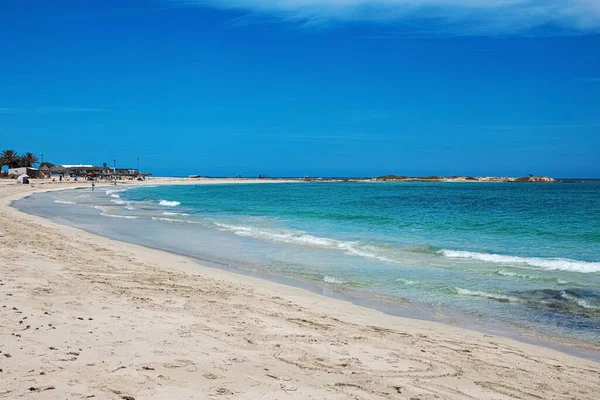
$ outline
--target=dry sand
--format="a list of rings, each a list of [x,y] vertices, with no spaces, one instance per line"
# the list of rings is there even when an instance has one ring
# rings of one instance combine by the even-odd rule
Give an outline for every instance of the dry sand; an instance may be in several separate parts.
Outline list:
[[[76,184],[36,184],[36,189],[25,185],[0,185],[0,399],[200,399],[205,398],[288,399],[600,399],[600,364],[545,348],[441,324],[395,317],[284,285],[200,266],[188,258],[100,237],[21,213],[7,206],[11,200],[36,190],[63,188]]]

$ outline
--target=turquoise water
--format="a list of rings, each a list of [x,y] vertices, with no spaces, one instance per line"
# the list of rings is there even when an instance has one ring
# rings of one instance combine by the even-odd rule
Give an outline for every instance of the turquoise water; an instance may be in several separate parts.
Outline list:
[[[39,194],[15,203],[21,209],[115,238],[177,252],[239,270],[312,284],[329,294],[344,294],[367,300],[375,300],[426,317],[470,325],[476,323],[494,329],[515,330],[528,335],[546,335],[600,345],[600,184],[460,183],[417,183],[315,183],[169,186],[67,191]]]

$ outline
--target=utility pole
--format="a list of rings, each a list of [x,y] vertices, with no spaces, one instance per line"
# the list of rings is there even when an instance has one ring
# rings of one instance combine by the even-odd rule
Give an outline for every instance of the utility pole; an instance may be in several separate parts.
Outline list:
[[[137,171],[137,175],[139,175],[139,157],[137,157],[136,159],[137,165],[137,169],[136,167]]]
[[[113,171],[116,177],[116,159],[113,159],[113,165],[114,163]]]
[[[41,167],[44,161],[44,153],[41,153],[41,160],[40,167]]]

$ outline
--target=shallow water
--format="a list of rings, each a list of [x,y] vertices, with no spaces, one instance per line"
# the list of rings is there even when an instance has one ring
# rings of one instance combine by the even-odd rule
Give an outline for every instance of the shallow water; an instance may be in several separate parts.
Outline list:
[[[392,305],[410,314],[467,325],[479,324],[495,330],[518,331],[526,335],[548,335],[596,345],[600,344],[600,184],[458,183],[298,183],[292,184],[167,186],[64,191],[36,194],[14,203],[22,210],[118,239],[172,251],[254,274],[280,277],[297,282],[312,283],[329,292]]]

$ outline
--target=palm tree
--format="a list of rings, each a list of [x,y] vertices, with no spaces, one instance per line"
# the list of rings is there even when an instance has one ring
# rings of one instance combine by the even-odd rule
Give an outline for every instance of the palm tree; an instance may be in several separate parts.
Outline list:
[[[0,166],[4,166],[5,165],[9,168],[14,168],[18,167],[21,161],[21,160],[16,151],[8,149],[9,150],[4,150],[0,155]]]
[[[36,155],[30,152],[26,152],[21,158],[20,156],[20,167],[33,167],[34,164],[38,163],[38,159]]]

